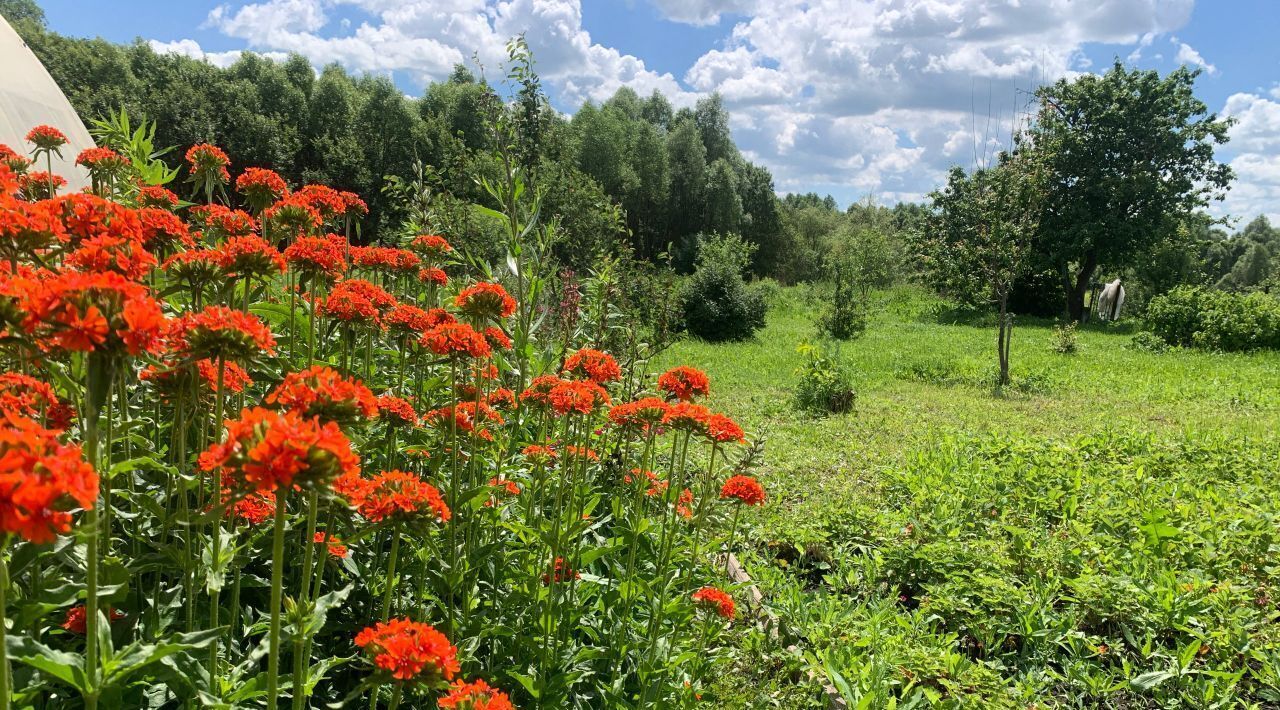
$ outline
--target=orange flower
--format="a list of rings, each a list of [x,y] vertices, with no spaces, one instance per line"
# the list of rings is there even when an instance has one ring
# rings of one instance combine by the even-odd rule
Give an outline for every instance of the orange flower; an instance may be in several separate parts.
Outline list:
[[[705,418],[706,435],[711,441],[722,443],[728,443],[732,442],[745,443],[744,432],[736,422],[724,414],[716,413]]]
[[[260,237],[250,235],[231,237],[216,250],[219,257],[220,266],[228,276],[238,278],[264,277],[276,273],[283,274],[286,270],[286,262],[284,256],[274,247]]]
[[[548,398],[555,413],[563,415],[572,413],[583,414],[591,414],[597,407],[609,404],[610,400],[608,393],[597,384],[591,381],[562,381],[551,388]]]
[[[477,403],[473,401],[468,401],[430,411],[424,417],[429,424],[445,430],[452,426],[458,432],[471,434],[488,442],[493,440],[492,433],[487,429],[479,426],[481,421],[503,424],[504,420],[501,415],[484,402]],[[449,423],[452,418],[453,424]]]
[[[72,607],[68,610],[64,621],[61,627],[70,632],[79,635],[85,635],[87,627],[87,611],[85,606],[83,604]],[[113,609],[106,609],[107,615],[110,621],[114,622],[124,618],[125,614],[119,610]]]
[[[709,395],[709,380],[704,372],[688,366],[680,366],[663,373],[658,380],[658,388],[673,398],[683,401],[690,401],[696,397]]]
[[[230,161],[226,154],[219,148],[210,144],[196,144],[187,150],[185,157],[190,167],[193,178],[197,180],[209,180],[218,184],[226,184],[230,178],[227,169]]]
[[[410,243],[410,248],[420,253],[429,260],[437,261],[447,254],[452,251],[452,248],[444,238],[436,235],[419,235]]]
[[[446,637],[430,625],[405,619],[393,619],[364,629],[356,636],[355,643],[372,656],[376,667],[389,673],[393,679],[403,681],[415,680],[431,683],[441,679],[450,680],[461,670],[457,660],[457,650]]]
[[[369,389],[359,381],[345,377],[327,366],[315,365],[305,370],[288,374],[282,383],[266,396],[266,403],[291,410],[306,418],[319,417],[321,421],[332,421],[344,425],[356,424],[378,416],[377,400]]]
[[[639,400],[614,406],[609,410],[609,418],[616,425],[626,427],[639,427],[646,430],[653,425],[661,422],[669,407],[667,403],[655,397],[647,397]]]
[[[356,247],[351,250],[351,260],[355,265],[365,268],[383,271],[390,273],[402,273],[411,272],[417,268],[421,261],[420,257],[410,251],[396,248],[373,246],[366,247]]]
[[[507,694],[489,686],[484,680],[478,679],[469,683],[458,679],[450,686],[448,694],[438,700],[438,707],[447,710],[515,710]]]
[[[562,369],[562,374],[583,376],[600,385],[620,379],[622,374],[620,367],[612,356],[602,351],[591,349],[582,349],[568,357]]]
[[[437,355],[457,357],[467,356],[475,358],[488,357],[491,353],[491,348],[483,336],[469,325],[462,323],[441,323],[424,333],[420,339],[419,343]]]
[[[721,488],[720,499],[736,499],[749,506],[758,506],[764,503],[766,496],[764,489],[755,478],[743,475],[736,475],[729,478]]]
[[[334,422],[321,424],[317,418],[305,419],[293,411],[277,412],[260,408],[242,410],[240,419],[225,421],[227,433],[223,441],[212,445],[199,456],[199,465],[203,471],[221,470],[232,475],[233,488],[237,491],[271,491],[305,484],[316,486],[325,484],[344,473],[359,472],[359,459],[353,451],[350,442]]]
[[[349,548],[342,543],[341,539],[336,536],[327,536],[323,531],[317,531],[313,538],[313,542],[317,544],[326,544],[328,553],[335,558],[342,559],[349,556]]]
[[[419,270],[418,274],[418,278],[421,282],[443,287],[448,284],[448,277],[445,271],[438,267],[426,267]]]
[[[701,433],[707,433],[708,420],[711,416],[710,412],[705,406],[681,401],[670,406],[663,418],[663,424],[676,429]]]
[[[134,281],[141,280],[157,266],[158,260],[144,248],[141,242],[112,236],[97,236],[82,241],[77,249],[68,254],[64,263],[67,267],[85,272],[101,272],[112,271]]]
[[[99,482],[97,472],[82,458],[80,446],[61,444],[57,438],[58,432],[43,428],[31,420],[6,411],[0,424],[0,533],[14,533],[31,542],[38,544],[50,543],[57,535],[69,532],[71,525],[71,510],[76,507],[87,508],[96,504]]]
[[[219,204],[192,206],[188,212],[189,217],[193,223],[201,227],[212,236],[223,237],[250,236],[258,226],[252,216],[241,210],[234,210]]]
[[[411,473],[395,470],[383,472],[368,481],[357,502],[357,507],[361,515],[375,524],[391,518],[408,521],[413,520],[431,519],[442,523],[450,520],[451,514],[438,489]]]
[[[347,265],[342,247],[328,237],[300,237],[287,247],[283,253],[287,263],[294,268],[296,272],[312,277],[337,278],[345,272]]]
[[[517,483],[509,479],[498,477],[493,477],[486,484],[491,488],[496,489],[495,494],[504,494],[508,497],[514,497],[520,495],[521,489]],[[491,495],[489,499],[485,501],[484,507],[493,507],[499,499],[497,495]]]
[[[174,323],[169,337],[177,343],[177,349],[188,357],[201,357],[215,360],[220,357],[227,360],[253,358],[261,352],[274,354],[275,338],[265,324],[256,316],[222,306],[209,306],[200,312],[186,315]]]
[[[557,454],[553,447],[544,445],[528,445],[521,451],[526,460],[535,465],[554,465],[557,457]]]
[[[149,185],[140,187],[137,200],[140,206],[144,208],[156,208],[171,211],[177,207],[180,200],[176,194],[160,185]]]
[[[257,167],[248,167],[236,180],[236,191],[242,194],[253,209],[259,211],[288,194],[288,188],[284,180],[275,172],[271,170]]]
[[[30,130],[26,136],[26,140],[36,145],[36,149],[40,151],[55,151],[68,142],[66,136],[56,128],[44,124],[36,126]]]
[[[134,355],[159,349],[168,326],[159,302],[150,295],[147,288],[114,272],[85,273],[64,271],[33,283],[23,296],[21,307],[27,313],[22,326],[44,350],[93,351],[114,351],[125,350]]]
[[[553,583],[559,583],[571,579],[580,579],[581,575],[578,571],[571,569],[562,557],[556,557],[550,573],[544,573],[542,580],[544,585],[549,585]]]
[[[714,587],[708,586],[695,591],[691,596],[696,605],[702,608],[711,610],[726,619],[734,619],[736,612],[735,603],[730,595],[723,591]]]
[[[486,282],[479,282],[465,289],[455,297],[455,304],[461,311],[478,320],[506,318],[514,314],[517,307],[517,303],[500,284]]]
[[[382,395],[377,398],[377,406],[380,416],[389,425],[415,427],[419,424],[419,418],[412,405],[408,400],[390,395]]]

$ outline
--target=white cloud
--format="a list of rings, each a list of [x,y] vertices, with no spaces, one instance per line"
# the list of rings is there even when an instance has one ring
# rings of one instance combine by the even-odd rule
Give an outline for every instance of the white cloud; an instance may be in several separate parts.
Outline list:
[[[676,22],[701,26],[719,24],[723,15],[728,13],[741,14],[750,14],[757,4],[755,0],[653,0],[654,4],[666,18]]]
[[[218,52],[205,52],[195,40],[185,39],[168,42],[162,42],[152,39],[148,43],[152,50],[160,54],[177,54],[205,61],[215,66],[223,68],[227,67],[234,63],[242,54],[242,50],[233,50]],[[279,52],[266,52],[261,55],[277,61],[282,61],[287,58],[287,54]]]
[[[1185,65],[1189,65],[1201,68],[1211,75],[1216,74],[1218,69],[1213,65],[1207,62],[1200,53],[1189,45],[1179,41],[1174,36],[1171,40],[1178,49],[1174,60]]]
[[[1236,181],[1224,202],[1214,207],[1214,214],[1229,215],[1247,220],[1258,214],[1266,214],[1274,222],[1280,222],[1280,100],[1272,91],[1274,100],[1256,94],[1238,93],[1229,97],[1221,111],[1221,115],[1233,117],[1237,122],[1230,130],[1230,141],[1223,152],[1236,174]]]

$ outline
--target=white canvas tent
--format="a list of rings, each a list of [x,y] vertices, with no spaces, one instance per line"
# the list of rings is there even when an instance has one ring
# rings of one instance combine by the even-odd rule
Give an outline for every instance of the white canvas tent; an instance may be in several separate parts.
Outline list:
[[[68,185],[64,190],[77,191],[89,185],[88,173],[73,163],[81,150],[95,145],[85,126],[61,90],[39,60],[7,22],[0,17],[0,142],[21,154],[29,154],[32,147],[25,139],[27,132],[36,125],[45,124],[57,128],[67,136],[69,143],[61,148],[62,157],[53,156],[53,172],[67,179]],[[46,170],[43,160],[33,170]]]

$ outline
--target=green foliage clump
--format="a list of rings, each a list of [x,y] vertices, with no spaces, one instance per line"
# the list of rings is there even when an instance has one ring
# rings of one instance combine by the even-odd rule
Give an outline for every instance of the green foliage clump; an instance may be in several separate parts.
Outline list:
[[[1149,331],[1140,331],[1133,336],[1130,342],[1131,347],[1140,351],[1156,354],[1162,353],[1167,351],[1169,347],[1168,343],[1160,337]]]
[[[836,355],[825,348],[802,344],[799,349],[805,356],[805,361],[799,372],[800,378],[795,391],[795,401],[798,408],[819,414],[834,413],[846,413],[852,409],[856,399],[853,373]]]
[[[767,306],[763,293],[748,287],[743,277],[755,248],[736,234],[705,236],[699,246],[697,271],[684,283],[679,296],[685,329],[694,336],[713,342],[748,339],[764,325]]]
[[[1262,292],[1234,293],[1194,287],[1179,287],[1153,299],[1148,306],[1146,318],[1150,330],[1168,344],[1198,347],[1222,351],[1244,351],[1262,349],[1280,349],[1280,299]]]
[[[1052,346],[1053,350],[1060,354],[1075,354],[1079,350],[1076,324],[1072,322],[1064,324],[1055,327],[1053,335]]]

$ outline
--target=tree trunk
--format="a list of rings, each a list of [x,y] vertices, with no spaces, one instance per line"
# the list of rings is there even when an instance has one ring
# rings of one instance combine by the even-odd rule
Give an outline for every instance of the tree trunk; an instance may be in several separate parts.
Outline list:
[[[1068,312],[1071,320],[1077,322],[1082,322],[1084,315],[1084,303],[1085,297],[1097,268],[1097,258],[1095,253],[1089,252],[1072,280],[1068,282],[1067,299]]]
[[[999,370],[998,386],[1002,388],[1008,385],[1010,381],[1009,372],[1009,342],[1011,335],[1007,310],[1008,294],[999,296],[998,332],[997,343]]]

